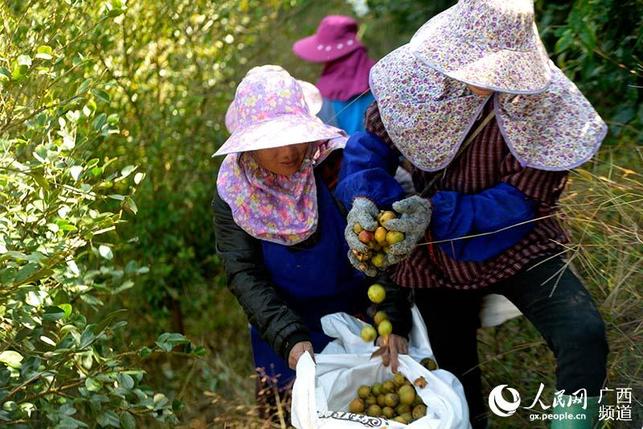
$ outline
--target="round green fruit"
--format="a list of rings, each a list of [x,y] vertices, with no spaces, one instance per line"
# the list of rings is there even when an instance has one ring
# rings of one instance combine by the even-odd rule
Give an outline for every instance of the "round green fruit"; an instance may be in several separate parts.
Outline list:
[[[368,296],[371,301],[376,304],[380,303],[384,300],[386,296],[386,292],[383,286],[379,283],[375,283],[369,287],[368,292]]]
[[[399,389],[398,394],[399,392],[400,402],[401,404],[410,405],[415,401],[416,395],[415,389],[413,387],[406,385],[404,385]]]
[[[369,325],[368,325],[364,327],[363,327],[360,334],[361,338],[366,342],[373,342],[377,336],[377,333],[373,327]]]
[[[373,317],[373,318],[375,325],[379,325],[382,321],[387,320],[389,319],[384,311],[377,311]]]
[[[370,405],[368,408],[366,413],[368,416],[377,417],[381,416],[382,412],[381,407],[377,405]]]
[[[370,387],[366,385],[363,385],[358,388],[357,393],[360,399],[366,399],[371,393],[371,389]]]
[[[397,394],[393,393],[387,393],[385,397],[385,405],[392,408],[396,407],[399,403],[399,397]]]
[[[392,325],[390,321],[388,320],[383,320],[378,326],[378,331],[379,335],[384,337],[390,335],[392,332]]]

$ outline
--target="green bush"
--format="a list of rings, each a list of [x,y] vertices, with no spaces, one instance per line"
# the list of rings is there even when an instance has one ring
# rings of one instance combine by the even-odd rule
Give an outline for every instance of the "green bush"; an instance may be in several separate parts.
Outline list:
[[[165,422],[176,422],[172,401],[145,385],[139,360],[155,352],[168,352],[178,345],[195,356],[203,353],[180,334],[163,334],[149,347],[125,346],[114,340],[127,324],[120,307],[105,315],[103,302],[130,290],[149,270],[138,258],[126,259],[122,251],[134,236],[119,230],[127,213],[136,214],[138,210],[133,195],[146,176],[136,164],[144,161],[119,150],[127,140],[121,119],[124,112],[113,100],[114,77],[105,64],[106,49],[121,46],[108,36],[114,31],[119,35],[126,7],[118,0],[107,2],[6,2],[0,9],[3,26],[0,55],[0,263],[0,425],[11,423],[14,427],[134,427],[138,419],[150,416]]]

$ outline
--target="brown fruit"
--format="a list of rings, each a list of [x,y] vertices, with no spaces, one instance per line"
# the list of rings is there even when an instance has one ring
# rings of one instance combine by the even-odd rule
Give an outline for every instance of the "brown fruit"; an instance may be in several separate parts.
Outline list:
[[[392,408],[396,407],[399,403],[399,397],[397,394],[393,393],[389,393],[385,395],[385,405]]]
[[[373,404],[375,405],[370,405],[365,413],[369,416],[377,417],[381,416],[382,412],[381,407],[377,405]]]
[[[363,385],[359,387],[357,391],[358,397],[362,399],[366,399],[371,393],[371,389],[370,387],[366,385]]]
[[[384,245],[386,242],[386,238],[388,230],[381,226],[376,229],[374,233],[374,237],[377,243],[381,244],[379,245]]]
[[[404,240],[405,236],[404,233],[397,231],[389,231],[386,235],[386,242],[388,245],[392,245],[400,242]]]
[[[362,230],[358,235],[358,237],[359,241],[366,244],[373,240],[374,236],[373,232],[365,230]]]
[[[380,311],[376,312],[373,318],[375,324],[378,325],[384,320],[388,320],[388,318],[385,312],[383,311]]]
[[[437,363],[432,359],[427,357],[428,358],[423,358],[420,362],[425,368],[432,371],[438,369]]]
[[[426,415],[427,407],[424,405],[418,405],[414,407],[412,412],[412,416],[414,419],[418,419],[425,416]]]
[[[354,398],[349,404],[349,412],[354,413],[363,413],[365,409],[365,404],[364,400],[359,398]]]
[[[352,251],[358,261],[363,262],[368,261],[366,260],[370,259],[370,256],[367,251],[367,253],[363,253],[353,249]]]
[[[389,407],[384,407],[382,410],[382,415],[388,419],[392,418],[395,414],[395,412],[393,408]]]
[[[413,404],[414,401],[416,397],[416,393],[414,388],[410,386],[406,385],[403,385],[399,390],[400,403],[402,404],[409,405]]]
[[[386,221],[393,219],[397,217],[395,212],[391,211],[385,211],[380,214],[378,218],[378,222],[382,225],[384,225]]]
[[[414,384],[420,388],[422,388],[426,387],[427,383],[426,379],[425,378],[421,376],[422,377],[418,377],[414,382]]]
[[[358,223],[357,223],[353,225],[353,230],[355,234],[359,234],[364,230],[362,226]]]

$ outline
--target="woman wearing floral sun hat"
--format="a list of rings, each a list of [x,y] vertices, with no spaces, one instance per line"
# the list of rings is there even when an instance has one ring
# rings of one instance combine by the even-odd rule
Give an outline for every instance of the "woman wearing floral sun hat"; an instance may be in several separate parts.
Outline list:
[[[320,318],[324,315],[341,311],[364,317],[368,306],[366,291],[371,282],[342,256],[349,250],[342,236],[346,222],[333,194],[346,137],[341,130],[323,123],[314,115],[320,107],[319,94],[310,84],[296,80],[281,67],[269,65],[253,68],[241,82],[226,115],[226,125],[232,135],[214,155],[226,155],[218,173],[217,190],[213,202],[216,247],[228,278],[228,287],[241,304],[251,324],[250,333],[255,365],[276,381],[282,399],[294,377],[294,369],[299,358],[305,352],[320,352],[331,339],[322,332]],[[393,285],[390,279],[380,278],[390,297],[384,308],[395,329],[384,355],[385,363],[397,367],[396,351],[404,352],[411,319],[408,295]],[[269,408],[274,398],[259,398],[264,416],[276,416]]]
[[[557,390],[564,390],[565,404],[556,406],[554,428],[589,428],[598,415],[597,397],[606,377],[607,346],[604,323],[589,293],[562,258],[569,236],[556,217],[557,202],[566,183],[568,171],[591,159],[606,134],[606,125],[573,83],[549,59],[536,30],[532,0],[463,0],[427,22],[408,43],[389,54],[374,66],[369,77],[376,102],[368,109],[366,121],[367,133],[357,133],[348,140],[336,195],[349,208],[348,224],[357,221],[367,229],[375,226],[374,215],[385,206],[426,215],[422,217],[406,214],[386,226],[406,232],[406,239],[389,250],[397,255],[388,260],[398,285],[414,288],[415,301],[427,324],[428,333],[439,365],[459,376],[465,388],[474,427],[486,427],[486,413],[482,395],[476,343],[480,302],[487,293],[502,294],[512,301],[543,336],[557,358]],[[421,194],[399,208],[402,193],[390,174],[400,153],[414,164],[413,180]],[[568,405],[570,395],[585,392],[588,406]],[[345,236],[352,250],[365,250],[348,227]],[[586,415],[584,420],[560,420],[566,412]]]

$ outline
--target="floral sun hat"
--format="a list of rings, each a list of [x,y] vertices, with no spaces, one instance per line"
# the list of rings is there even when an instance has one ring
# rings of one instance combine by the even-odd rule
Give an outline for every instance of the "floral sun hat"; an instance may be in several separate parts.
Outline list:
[[[217,181],[217,189],[220,196],[230,207],[235,223],[250,235],[258,239],[285,245],[291,245],[304,241],[315,232],[318,224],[317,190],[314,169],[320,163],[333,151],[344,147],[346,138],[342,130],[323,124],[315,115],[305,97],[301,83],[292,78],[284,69],[274,66],[263,66],[251,70],[241,82],[226,116],[226,125],[233,134],[215,155],[227,154],[219,170]],[[304,161],[298,170],[290,176],[284,176],[273,173],[261,167],[249,151],[271,148],[310,142]]]
[[[316,115],[320,112],[323,106],[323,99],[321,93],[314,84],[303,80],[297,80],[303,92],[304,97],[310,113]],[[238,126],[239,116],[234,101],[233,101],[228,108],[225,117],[225,126],[231,134]],[[259,73],[269,71],[284,73],[288,76],[290,76],[287,71],[280,66],[276,65],[266,65],[255,67],[249,70],[246,75],[247,76],[253,73]]]
[[[508,93],[531,94],[541,92],[548,86],[552,78],[548,55],[540,39],[534,20],[534,0],[460,0],[457,4],[432,18],[419,29],[410,41],[411,49],[422,62],[454,79],[476,86]]]
[[[226,116],[233,129],[230,137],[213,156],[277,147],[306,142],[343,138],[344,134],[340,129],[325,124],[311,113],[301,85],[283,69],[270,65],[253,68],[241,82],[237,88],[234,100],[231,105],[234,111]]]
[[[417,167],[426,171],[436,171],[448,166],[489,98],[472,95],[465,83],[455,80],[420,61],[411,46],[407,44],[388,54],[373,67],[370,74],[371,88],[387,131],[399,150]],[[548,62],[550,82],[546,90],[537,94],[514,94],[499,92],[492,94],[497,122],[510,151],[523,166],[556,171],[571,169],[589,160],[598,149],[607,132],[607,126],[580,91],[552,62]]]

